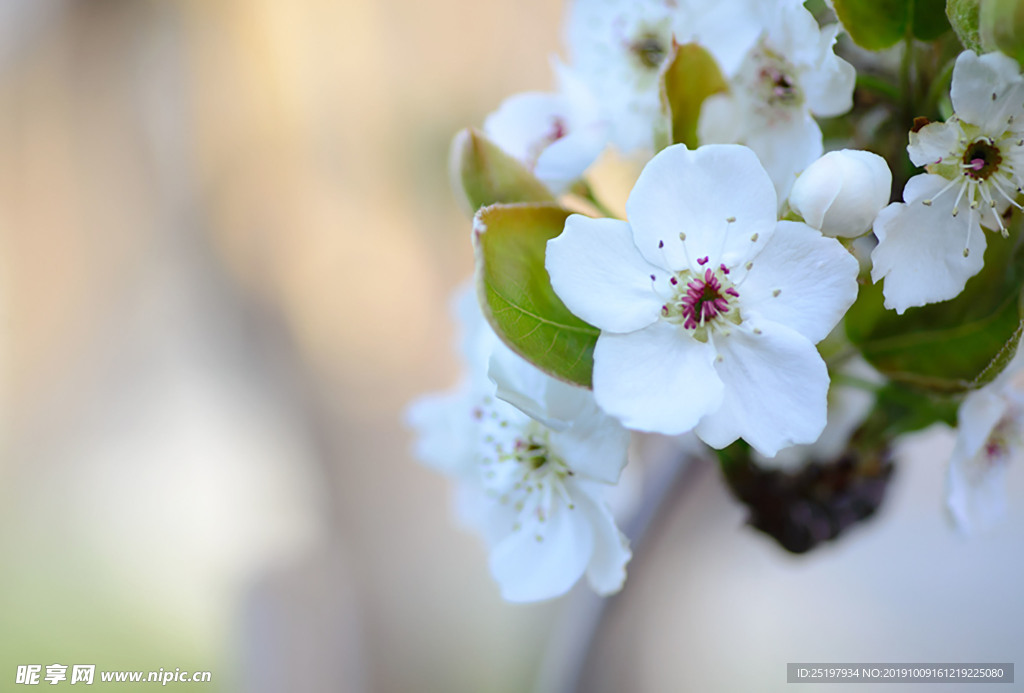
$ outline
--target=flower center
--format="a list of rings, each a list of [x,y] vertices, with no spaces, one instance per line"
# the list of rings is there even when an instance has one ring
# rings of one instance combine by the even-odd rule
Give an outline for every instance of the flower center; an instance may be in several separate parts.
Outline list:
[[[976,180],[985,180],[998,170],[1003,159],[999,149],[988,139],[983,138],[973,142],[965,149],[962,159],[964,166],[965,174]]]
[[[662,308],[662,318],[681,324],[684,329],[693,331],[694,337],[701,341],[707,341],[707,329],[720,323],[725,319],[738,325],[740,318],[736,303],[740,293],[728,277],[730,270],[724,265],[720,265],[718,269],[704,268],[703,274],[686,271],[680,272],[668,279],[673,288],[673,296]],[[709,258],[705,257],[697,261],[700,266],[707,264]]]
[[[752,98],[756,109],[776,117],[780,116],[803,103],[804,98],[798,82],[796,68],[785,58],[763,44],[760,49],[751,53],[740,73],[746,91]]]
[[[534,518],[543,524],[558,507],[563,506],[573,511],[574,507],[565,481],[575,474],[552,448],[550,442],[551,431],[538,422],[516,415],[506,419],[499,414],[492,399],[488,398],[473,414],[481,423],[482,445],[480,451],[479,462],[483,485],[488,495],[515,511],[515,518],[511,530],[518,531],[528,519]],[[537,541],[543,541],[543,529],[535,527]]]
[[[640,65],[647,69],[653,70],[659,68],[661,64],[667,56],[667,48],[660,37],[656,34],[652,32],[646,32],[641,35],[629,45],[629,50],[636,58]]]

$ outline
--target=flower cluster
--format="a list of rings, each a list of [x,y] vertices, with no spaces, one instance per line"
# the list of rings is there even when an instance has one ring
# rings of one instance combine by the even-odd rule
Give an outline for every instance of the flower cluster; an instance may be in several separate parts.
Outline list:
[[[959,49],[963,26],[936,39],[915,10],[896,19],[836,2],[836,15],[814,16],[799,0],[571,0],[566,17],[566,58],[552,60],[557,90],[513,95],[483,121],[483,132],[456,137],[453,178],[475,205],[476,290],[459,299],[466,375],[454,391],[422,397],[407,410],[419,459],[458,480],[459,516],[483,535],[502,596],[511,601],[536,601],[564,594],[583,576],[600,595],[620,589],[631,553],[612,512],[632,437],[692,435],[720,454],[726,479],[742,501],[773,509],[799,498],[785,488],[814,488],[813,474],[872,492],[864,513],[825,508],[837,523],[812,543],[777,537],[790,550],[813,545],[874,512],[891,469],[893,436],[957,417],[959,435],[949,472],[949,508],[965,529],[988,525],[1002,510],[1002,474],[1024,439],[1024,391],[1016,381],[1020,361],[1009,362],[1024,329],[1020,320],[1024,268],[1015,247],[1024,175],[1024,79],[1017,61],[1000,53]],[[624,199],[625,219],[609,213],[586,179],[608,149],[644,164]],[[842,50],[840,19],[860,46],[875,50],[893,36],[904,37],[902,71],[886,73],[886,61]],[[915,38],[936,42],[935,55],[950,55],[946,69],[915,58]],[[782,521],[753,523],[763,531],[799,525],[799,512],[782,509]],[[902,135],[907,132],[909,160],[925,172],[906,174]],[[832,118],[833,139],[823,137],[821,118]],[[855,78],[858,60],[871,70],[862,83]],[[856,496],[836,489],[821,498]]]

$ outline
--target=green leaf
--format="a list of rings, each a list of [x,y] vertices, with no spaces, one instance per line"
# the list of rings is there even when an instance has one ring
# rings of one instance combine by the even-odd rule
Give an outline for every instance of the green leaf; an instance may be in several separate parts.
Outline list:
[[[450,156],[450,166],[453,186],[457,193],[461,192],[466,212],[471,215],[481,207],[497,203],[540,202],[553,202],[554,198],[550,191],[525,167],[476,130],[468,128],[459,132],[453,139]]]
[[[907,310],[902,316],[884,309],[881,284],[862,285],[857,301],[846,316],[846,334],[874,367],[894,381],[933,391],[951,393],[977,388],[989,382],[1005,367],[1015,350],[1021,335],[1020,296],[1024,273],[1019,252],[1015,253],[1014,239],[1004,239],[998,234],[989,234],[985,266],[979,274],[969,280],[963,292],[953,300]]]
[[[905,38],[909,29],[915,38],[928,41],[935,39],[950,28],[946,15],[945,0],[834,0],[835,11],[851,38],[861,47],[876,51],[891,47]]]
[[[728,85],[712,55],[695,42],[674,46],[661,77],[661,91],[662,107],[670,122],[671,142],[684,144],[691,149],[697,147],[697,127],[702,104],[707,97],[717,93],[727,91]]]
[[[979,31],[979,10],[980,0],[947,0],[946,7],[946,13],[948,20],[961,43],[964,47],[980,54],[983,52]]]
[[[574,384],[590,387],[593,364],[593,351],[600,331],[572,314],[553,291],[544,262],[547,241],[561,234],[569,211],[555,204],[498,204],[480,209],[474,220],[474,240],[478,294],[487,319],[501,339],[512,349],[549,375]]]
[[[907,29],[909,0],[834,0],[834,8],[841,22],[855,43],[869,50],[881,50],[894,45],[904,38]]]
[[[951,29],[946,12],[946,0],[913,0],[913,23],[912,28],[914,37],[923,41],[932,41]]]

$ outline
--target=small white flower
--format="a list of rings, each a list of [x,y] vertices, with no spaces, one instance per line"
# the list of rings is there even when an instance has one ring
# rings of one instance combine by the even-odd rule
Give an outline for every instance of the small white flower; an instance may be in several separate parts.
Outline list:
[[[731,93],[711,96],[703,103],[698,132],[701,143],[740,143],[751,147],[758,155],[775,184],[780,199],[785,199],[796,175],[822,154],[822,133],[813,116],[837,116],[851,109],[855,77],[855,69],[832,52],[839,25],[821,28],[799,0],[779,0],[759,3],[756,9],[763,31],[731,80]]]
[[[484,121],[484,131],[498,146],[522,163],[556,194],[561,194],[584,173],[602,151],[608,140],[608,127],[601,114],[600,106],[583,83],[565,66],[557,62],[553,65],[560,89],[554,93],[528,92],[510,97]]]
[[[608,594],[621,588],[630,554],[626,541],[618,530],[604,497],[613,489],[626,462],[630,434],[598,409],[589,391],[551,379],[506,348],[489,329],[474,302],[470,317],[473,323],[464,342],[468,354],[476,359],[470,376],[452,393],[424,396],[409,406],[406,420],[419,433],[414,450],[422,461],[459,479],[460,513],[464,521],[481,532],[490,549],[490,567],[505,600],[523,602],[549,599],[567,592],[584,574],[597,593]],[[545,422],[530,417],[496,395],[506,396]],[[501,384],[497,385],[480,376],[488,365],[491,376]]]
[[[727,75],[732,73],[761,30],[755,22],[750,0],[721,0],[712,4],[701,0],[575,0],[570,7],[566,25],[566,36],[571,64],[602,104],[611,127],[611,140],[622,152],[648,151],[652,148],[656,132],[665,127],[659,91],[659,78],[675,41],[679,43],[697,42],[708,50]]]
[[[865,150],[844,150],[827,153],[805,169],[797,179],[789,195],[789,205],[809,225],[820,230],[827,236],[857,237],[869,231],[880,210],[887,205],[890,197],[891,173],[885,159]]]
[[[993,382],[966,396],[959,409],[957,436],[950,462],[947,483],[947,505],[956,524],[964,532],[985,531],[996,525],[1006,512],[1006,471],[1012,460],[1019,460],[1024,449],[1024,384],[1021,380],[1024,363],[1018,351],[1018,356]]]
[[[646,165],[627,201],[628,222],[571,215],[561,236],[548,242],[546,264],[555,291],[571,311],[602,330],[594,352],[593,388],[598,405],[630,428],[673,435],[693,429],[707,444],[721,448],[741,437],[769,457],[790,444],[814,442],[825,426],[828,373],[813,344],[825,337],[856,298],[857,261],[837,243],[802,223],[777,221],[777,202],[772,184],[753,151],[737,145],[713,145],[691,151],[678,144],[662,151]]]
[[[912,162],[928,171],[909,180],[903,194],[904,203],[893,203],[879,214],[874,227],[879,243],[872,255],[872,280],[884,281],[885,306],[903,313],[907,308],[950,299],[961,293],[968,279],[981,271],[986,241],[981,226],[1007,232],[1001,215],[1011,205],[1020,208],[1015,198],[1024,182],[1024,86],[1016,61],[996,52],[980,56],[966,50],[957,59],[952,76],[951,99],[956,114],[944,123],[931,123],[911,134],[908,149]]]

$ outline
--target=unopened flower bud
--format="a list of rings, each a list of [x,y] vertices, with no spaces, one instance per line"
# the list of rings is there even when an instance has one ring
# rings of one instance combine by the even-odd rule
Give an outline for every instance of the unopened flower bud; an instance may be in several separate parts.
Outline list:
[[[805,169],[794,184],[789,197],[790,208],[802,216],[807,224],[822,231],[825,236],[857,237],[868,231],[879,211],[890,201],[891,173],[884,159],[875,154],[860,150],[841,150],[827,153]]]

